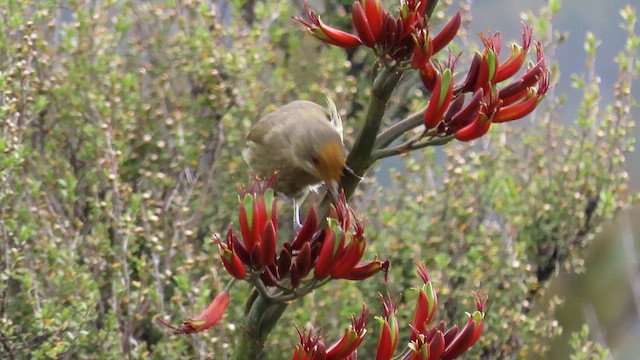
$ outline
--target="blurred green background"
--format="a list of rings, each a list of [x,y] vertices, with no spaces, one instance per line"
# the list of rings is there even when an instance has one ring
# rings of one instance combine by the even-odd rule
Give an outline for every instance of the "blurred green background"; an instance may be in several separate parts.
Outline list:
[[[558,274],[547,296],[557,295],[566,300],[557,312],[557,318],[564,330],[563,335],[553,341],[550,358],[559,359],[567,358],[570,352],[569,341],[570,333],[579,329],[583,323],[589,324],[593,338],[611,348],[614,359],[637,359],[640,352],[640,270],[640,208],[636,207],[621,213],[616,220],[608,223],[597,236],[593,245],[587,248],[585,256],[586,272],[582,274]],[[566,33],[566,41],[553,56],[559,63],[561,78],[556,88],[557,94],[566,93],[569,100],[562,109],[568,122],[572,121],[573,115],[578,107],[579,91],[571,87],[570,74],[575,73],[582,74],[586,72],[583,44],[586,32],[592,32],[601,42],[595,67],[601,78],[602,97],[605,102],[612,100],[610,92],[618,75],[613,55],[624,46],[624,32],[619,25],[619,11],[629,1],[566,0],[554,21],[554,30]],[[487,0],[473,2],[472,8],[474,15],[471,32],[481,32],[499,22],[501,31],[509,38],[517,38],[520,19],[519,14],[528,9],[543,5],[545,1],[509,1]],[[640,152],[637,145],[635,151],[628,156],[626,164],[630,180],[630,191],[640,191]],[[636,85],[632,92],[636,99],[640,96],[640,88]],[[640,136],[640,127],[635,126],[636,144]],[[635,108],[635,119],[640,118],[640,110]]]

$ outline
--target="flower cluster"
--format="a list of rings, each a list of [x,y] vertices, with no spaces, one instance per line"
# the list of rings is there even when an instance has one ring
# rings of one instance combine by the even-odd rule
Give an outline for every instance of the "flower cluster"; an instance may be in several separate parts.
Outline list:
[[[424,116],[425,127],[439,134],[454,135],[459,141],[468,141],[476,139],[486,134],[492,123],[501,123],[519,119],[531,113],[545,96],[549,88],[549,75],[541,45],[535,41],[536,61],[520,76],[506,85],[502,85],[506,80],[510,79],[521,70],[525,62],[532,43],[532,30],[525,26],[521,44],[511,44],[511,55],[504,61],[499,61],[502,44],[500,32],[488,37],[481,35],[485,48],[483,52],[476,52],[465,79],[462,83],[456,83],[453,71],[456,61],[450,59],[444,67],[435,61],[427,61],[418,66],[424,86],[432,92]]]
[[[431,33],[427,9],[433,6],[434,1],[402,0],[396,17],[386,11],[379,0],[355,0],[352,9],[352,22],[357,36],[324,24],[305,2],[306,19],[296,18],[317,38],[334,46],[351,47],[362,45],[372,48],[385,64],[391,64],[401,71],[405,66],[419,71],[424,86],[431,94],[424,116],[424,124],[429,135],[451,135],[461,141],[470,141],[486,134],[492,123],[506,122],[522,118],[533,111],[545,95],[549,87],[549,75],[540,43],[535,43],[537,58],[525,73],[505,86],[499,85],[517,74],[525,64],[532,41],[532,31],[525,26],[521,44],[512,44],[510,57],[500,62],[502,43],[500,32],[489,36],[480,35],[486,49],[475,54],[463,82],[457,84],[454,69],[458,59],[450,56],[444,64],[433,56],[446,47],[456,36],[461,24],[461,17],[458,12],[435,36]]]
[[[316,13],[308,7],[308,3],[305,0],[306,19],[298,17],[294,19],[305,26],[311,34],[322,41],[336,46],[348,48],[364,45],[375,50],[378,55],[385,57],[385,60],[393,60],[399,63],[410,61],[420,39],[429,39],[430,53],[436,53],[442,49],[454,38],[458,31],[461,23],[461,17],[458,12],[445,27],[434,37],[429,36],[429,22],[427,10],[433,7],[434,1],[402,0],[396,16],[388,12],[382,5],[380,0],[354,0],[352,7],[352,22],[356,35],[335,28],[323,23]]]
[[[249,281],[262,291],[261,295],[267,297],[272,301],[288,301],[304,295],[331,279],[364,280],[382,271],[386,273],[390,262],[377,259],[362,262],[367,242],[364,232],[364,226],[347,206],[346,197],[342,194],[337,204],[331,209],[327,228],[319,229],[317,215],[314,209],[310,209],[300,230],[291,242],[285,242],[277,252],[278,227],[277,222],[277,202],[272,189],[266,184],[257,183],[248,189],[241,190],[239,212],[240,237],[230,228],[224,241],[217,239],[222,262],[228,273],[236,279]],[[172,326],[159,318],[159,322],[171,328],[177,333],[187,334],[206,330],[219,321],[229,302],[229,294],[225,290],[202,314],[184,322],[181,327]]]
[[[422,287],[417,289],[418,297],[413,319],[409,325],[410,333],[410,342],[402,354],[396,357],[401,359],[422,360],[448,360],[455,359],[469,350],[478,340],[483,330],[485,301],[478,294],[473,293],[476,303],[476,311],[468,315],[468,321],[462,329],[455,325],[447,330],[443,321],[430,329],[428,328],[435,318],[437,307],[437,295],[424,266],[420,265],[417,270],[424,283]],[[319,334],[313,335],[312,330],[306,333],[298,331],[300,338],[300,344],[296,346],[292,360],[337,359],[356,359],[356,352],[366,332],[366,309],[364,305],[359,317],[353,317],[351,326],[346,330],[343,337],[327,348]],[[384,315],[376,318],[380,324],[376,360],[388,360],[393,358],[399,341],[399,331],[398,320],[395,314],[396,308],[391,299],[380,296],[384,311]]]
[[[337,279],[360,280],[365,279],[388,267],[388,261],[374,260],[362,263],[366,242],[363,225],[348,207],[344,194],[332,209],[327,220],[328,226],[323,229],[318,229],[318,220],[314,208],[310,209],[300,231],[292,242],[285,242],[276,257],[277,220],[276,215],[276,203],[272,189],[256,187],[257,191],[252,191],[245,194],[241,202],[239,219],[241,232],[241,239],[230,229],[224,242],[218,242],[223,263],[228,272],[237,279],[244,279],[247,275],[247,271],[252,274],[257,274],[265,286],[274,286],[281,289],[292,290],[298,288],[313,269],[313,280]]]
[[[464,327],[460,329],[456,325],[446,330],[444,321],[429,329],[429,325],[433,322],[437,308],[437,295],[424,266],[419,266],[418,272],[424,283],[422,287],[418,289],[419,294],[412,323],[410,326],[411,330],[410,342],[408,347],[410,356],[404,358],[415,360],[438,359],[446,360],[455,359],[470,349],[478,341],[484,326],[484,316],[485,300],[473,291],[477,309],[472,314],[467,313],[468,319]]]
[[[347,360],[356,359],[356,351],[362,342],[366,333],[366,319],[367,311],[364,305],[361,312],[358,317],[352,316],[351,324],[345,331],[342,337],[327,348],[319,335],[313,335],[312,329],[308,332],[301,332],[298,328],[298,332],[300,339],[300,344],[296,346],[293,355],[292,360],[344,359]]]

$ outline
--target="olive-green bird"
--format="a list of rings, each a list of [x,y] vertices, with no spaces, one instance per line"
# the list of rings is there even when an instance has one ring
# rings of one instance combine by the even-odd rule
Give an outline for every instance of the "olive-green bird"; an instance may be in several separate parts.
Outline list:
[[[309,101],[298,100],[285,105],[259,120],[250,130],[243,153],[243,157],[253,172],[264,179],[275,175],[274,190],[294,200],[294,220],[296,226],[300,226],[299,209],[310,188],[317,186],[324,182],[335,200],[338,196],[338,184],[345,168],[345,153],[342,136],[342,124],[333,101],[327,99],[328,109]]]

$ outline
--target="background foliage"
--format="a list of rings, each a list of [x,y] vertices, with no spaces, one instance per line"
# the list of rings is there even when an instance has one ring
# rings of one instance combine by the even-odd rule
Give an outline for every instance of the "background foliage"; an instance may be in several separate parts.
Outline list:
[[[305,35],[289,17],[301,14],[301,2],[113,1],[3,1],[0,5],[0,116],[2,122],[0,170],[0,340],[5,356],[17,358],[175,358],[179,356],[223,359],[230,349],[242,308],[231,306],[224,325],[194,337],[168,337],[152,322],[157,313],[177,319],[199,312],[226,283],[211,236],[223,232],[236,220],[235,186],[248,178],[239,151],[250,124],[277,106],[300,97],[321,102],[324,90],[331,93],[348,124],[347,137],[358,122],[370,77],[364,53],[325,46]],[[580,254],[602,222],[632,201],[626,190],[625,153],[632,149],[631,82],[639,71],[632,9],[625,9],[628,43],[618,57],[620,72],[612,104],[602,104],[594,66],[597,41],[592,35],[585,40],[589,73],[572,79],[585,96],[573,124],[563,125],[556,116],[565,99],[553,95],[529,121],[492,128],[490,136],[473,144],[457,144],[401,158],[380,182],[369,177],[352,204],[365,217],[367,233],[374,243],[369,250],[393,261],[388,284],[376,279],[362,284],[340,282],[324,288],[291,307],[271,339],[273,360],[290,353],[297,338],[293,324],[320,326],[330,339],[339,337],[351,314],[359,311],[362,301],[378,307],[377,292],[388,292],[401,302],[399,319],[410,317],[413,292],[404,290],[415,284],[414,261],[425,261],[440,291],[442,319],[461,322],[463,310],[473,308],[469,291],[476,289],[489,296],[486,330],[474,352],[485,358],[544,357],[548,338],[561,332],[552,312],[563,300],[541,296],[555,271],[581,271],[584,265]],[[562,37],[548,30],[559,3],[550,0],[545,8],[526,17],[549,48],[558,46]],[[387,114],[389,123],[425,104],[420,89],[405,85],[394,95],[395,107]],[[590,342],[588,328],[573,337],[577,359],[587,351],[603,357],[607,351]],[[325,17],[343,17],[350,2],[327,0]],[[461,5],[447,1],[438,14],[442,20]],[[235,287],[232,297],[238,305],[249,289]],[[458,44],[469,45],[476,38],[463,36]],[[368,349],[375,350],[375,336],[370,336]]]

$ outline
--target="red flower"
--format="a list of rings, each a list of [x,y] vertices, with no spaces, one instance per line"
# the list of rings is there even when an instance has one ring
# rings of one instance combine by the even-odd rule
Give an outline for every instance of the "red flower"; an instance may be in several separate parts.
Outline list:
[[[227,291],[223,291],[217,296],[204,312],[194,317],[184,321],[180,327],[172,325],[159,317],[157,317],[157,321],[161,323],[161,324],[174,330],[172,334],[190,334],[204,331],[215,325],[222,317],[230,301],[229,293]]]
[[[529,51],[532,37],[530,28],[524,27],[522,44],[513,44],[511,54],[506,61],[500,62],[499,57],[502,45],[501,33],[487,36],[480,35],[485,47],[484,52],[477,52],[471,64],[463,84],[445,84],[445,74],[432,66],[427,66],[420,69],[421,77],[426,88],[433,91],[425,113],[425,128],[430,129],[438,128],[438,133],[450,135],[461,141],[470,141],[478,138],[487,133],[492,123],[508,122],[522,118],[534,111],[549,89],[549,73],[546,67],[544,54],[541,46],[536,41],[536,62],[523,74],[509,84],[500,88],[498,84],[503,82],[516,74],[521,68]],[[472,92],[469,102],[465,104],[466,92]],[[454,95],[449,99],[447,89]]]
[[[481,299],[477,293],[473,292],[473,295],[476,301],[477,310],[471,314],[467,314],[469,318],[464,328],[455,334],[452,340],[447,342],[442,358],[444,360],[455,359],[470,349],[473,344],[478,340],[482,332],[484,325],[484,310],[485,300]]]
[[[424,285],[418,289],[418,297],[412,323],[411,324],[411,340],[416,340],[419,333],[424,333],[435,317],[438,303],[436,291],[431,282],[427,271],[425,265],[418,265],[418,273],[424,282]]]
[[[456,325],[445,331],[445,323],[441,322],[430,330],[429,327],[435,316],[437,308],[437,296],[426,269],[423,265],[418,265],[418,273],[424,282],[422,288],[417,289],[419,293],[412,323],[410,324],[411,332],[408,355],[404,359],[424,360],[433,359],[440,359],[445,360],[454,359],[469,350],[480,337],[484,323],[484,310],[485,302],[477,293],[473,292],[477,309],[473,314],[468,314],[469,318],[464,328],[459,331]]]
[[[366,263],[360,263],[366,247],[366,239],[364,235],[364,228],[362,224],[347,207],[346,198],[343,193],[338,203],[332,210],[324,236],[314,271],[315,279],[322,280],[330,277],[334,279],[363,280],[382,270],[386,272],[389,265],[388,261],[383,262],[377,259]],[[352,215],[354,220],[354,231],[348,233]]]
[[[373,49],[377,55],[401,63],[411,62],[414,68],[419,69],[425,66],[429,62],[431,55],[441,50],[454,38],[458,31],[461,23],[461,17],[458,12],[433,39],[429,35],[429,22],[425,10],[430,6],[429,1],[402,0],[398,12],[398,16],[394,16],[386,11],[379,0],[354,0],[352,7],[352,22],[356,35],[339,30],[322,23],[314,11],[310,10],[305,0],[305,7],[306,19],[298,17],[293,19],[307,27],[311,34],[322,41],[332,45],[348,48],[357,46],[361,44]]]
[[[386,300],[379,294],[381,300],[383,304],[385,314],[384,317],[375,317],[380,322],[381,328],[376,355],[376,360],[388,360],[392,358],[398,343],[399,337],[399,330],[397,317],[395,316],[396,309],[390,297]]]
[[[217,240],[223,264],[228,273],[237,279],[242,279],[246,278],[246,270],[242,261],[238,255],[234,250],[234,245],[237,241],[237,239],[230,228],[227,236],[226,243],[222,243],[218,238]]]
[[[363,304],[361,315],[357,318],[353,315],[352,322],[345,332],[342,338],[328,348],[326,352],[326,360],[341,360],[346,358],[355,352],[362,342],[366,331],[366,308]]]
[[[300,344],[296,346],[292,359],[293,360],[324,360],[326,357],[326,347],[322,341],[321,337],[317,335],[313,335],[311,330],[308,332],[302,332],[296,327],[300,340]]]
[[[355,47],[361,44],[360,39],[354,35],[334,28],[323,23],[313,10],[309,10],[308,2],[305,0],[305,10],[308,20],[306,20],[300,17],[294,17],[295,20],[306,26],[311,34],[322,41],[337,46],[347,48]]]
[[[245,192],[244,196],[241,195],[241,201],[239,215],[240,226],[244,247],[250,256],[253,267],[258,268],[272,264],[275,260],[276,244],[277,216],[275,196],[272,189],[257,183],[251,189]]]
[[[425,125],[427,129],[435,128],[443,119],[445,113],[451,103],[453,95],[454,78],[451,69],[447,68],[443,72],[436,75],[435,85],[424,115]]]

